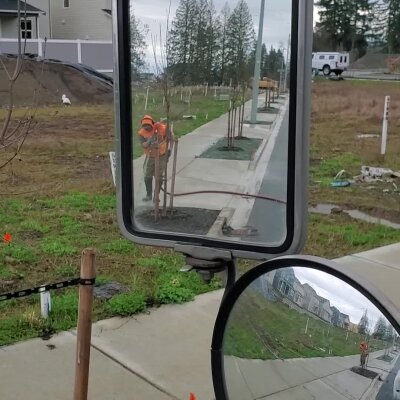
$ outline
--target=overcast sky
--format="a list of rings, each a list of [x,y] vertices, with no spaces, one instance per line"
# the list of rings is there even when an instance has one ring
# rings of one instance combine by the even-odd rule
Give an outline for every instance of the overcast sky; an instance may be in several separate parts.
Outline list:
[[[269,48],[272,44],[275,48],[282,47],[286,48],[291,28],[291,0],[266,0],[265,15],[263,33],[263,41]],[[151,44],[151,34],[159,36],[161,22],[162,32],[165,32],[169,5],[169,0],[131,0],[135,15],[142,23],[148,25],[150,32],[147,38],[149,46],[147,53],[147,59],[149,64],[153,64],[153,52]],[[253,18],[254,28],[257,36],[259,22],[260,8],[260,0],[246,0]],[[237,3],[237,0],[214,0],[214,7],[219,14],[226,2],[233,11]],[[175,15],[176,10],[179,4],[179,0],[171,0],[171,21]]]
[[[366,308],[370,323],[370,328],[374,328],[376,322],[382,314],[368,299],[346,283],[326,273],[308,268],[294,268],[294,273],[301,283],[307,283],[314,288],[318,295],[327,299],[330,300],[331,306],[334,306],[343,313],[349,315],[352,323],[358,324]]]

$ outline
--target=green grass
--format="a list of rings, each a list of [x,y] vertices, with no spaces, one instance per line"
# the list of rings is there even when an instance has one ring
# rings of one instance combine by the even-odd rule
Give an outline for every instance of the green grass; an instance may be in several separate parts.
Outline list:
[[[356,174],[360,167],[362,161],[360,157],[356,156],[351,153],[345,153],[329,159],[323,159],[318,166],[311,165],[310,170],[310,179],[321,181],[322,186],[329,186],[329,185],[338,173],[340,171],[344,169],[349,173],[353,173]]]
[[[77,248],[71,245],[68,241],[61,238],[51,237],[47,237],[42,241],[41,246],[42,251],[47,254],[55,256],[65,256],[77,254],[78,250]]]
[[[362,336],[333,326],[320,320],[308,316],[291,309],[281,301],[273,302],[268,301],[252,289],[247,289],[235,306],[227,325],[226,336],[224,344],[224,354],[249,359],[261,359],[265,360],[279,358],[287,359],[294,358],[325,357],[343,356],[359,354],[359,346]],[[385,342],[372,339],[370,343],[370,352],[385,348],[389,344]],[[308,320],[307,334],[304,332]]]
[[[174,133],[177,138],[181,137],[227,112],[229,108],[229,101],[220,101],[214,98],[211,93],[206,97],[199,93],[194,93],[192,99],[190,107],[185,103],[180,100],[180,94],[172,97],[170,117],[174,124]],[[166,113],[165,109],[162,105],[162,93],[156,90],[153,95],[149,97],[148,110],[144,110],[143,92],[139,93],[140,101],[133,105],[133,130],[135,134],[140,127],[140,121],[144,114],[150,114],[156,120],[166,117]],[[137,134],[134,137],[134,158],[142,156],[142,149],[137,139]],[[196,119],[182,119],[183,115],[196,115]],[[155,103],[151,102],[154,96]],[[135,91],[133,96],[135,100]]]
[[[13,233],[13,242],[9,245],[0,244],[0,293],[27,288],[79,276],[80,254],[84,247],[95,247],[97,251],[97,284],[115,281],[132,288],[131,292],[116,296],[110,301],[95,300],[94,309],[94,321],[118,315],[125,316],[144,311],[147,307],[192,300],[197,295],[220,287],[216,280],[209,285],[203,282],[196,273],[185,274],[178,271],[185,265],[184,257],[167,250],[138,246],[121,237],[116,221],[115,195],[108,193],[98,194],[71,192],[50,198],[21,199],[16,202],[0,203],[0,214],[7,232]],[[0,346],[40,335],[47,331],[57,331],[73,328],[76,324],[77,289],[71,289],[52,292],[53,311],[48,321],[41,320],[39,298],[35,296],[0,303]],[[28,238],[21,233],[38,231],[43,234]],[[11,280],[12,286],[6,285]]]
[[[400,230],[393,229],[385,226],[358,221],[352,219],[346,215],[327,215],[309,214],[308,236],[305,249],[303,251],[304,254],[316,255],[330,259],[364,251],[374,248],[400,242]]]
[[[125,293],[117,295],[108,301],[107,308],[110,313],[114,315],[122,316],[126,316],[141,312],[145,310],[146,306],[146,299],[144,295],[145,294],[135,291],[129,293]]]

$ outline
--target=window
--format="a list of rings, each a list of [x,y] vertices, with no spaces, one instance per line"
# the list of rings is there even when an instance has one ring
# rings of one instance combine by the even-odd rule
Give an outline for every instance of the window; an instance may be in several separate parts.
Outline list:
[[[324,60],[325,58],[325,56],[324,55],[320,55],[319,58],[320,60]]]
[[[32,39],[32,21],[23,19],[22,21],[21,19],[21,38],[24,39]]]
[[[335,56],[331,55],[330,57],[329,55],[329,60],[334,60]]]
[[[70,1],[68,0],[63,0],[63,8],[69,8],[70,6]]]

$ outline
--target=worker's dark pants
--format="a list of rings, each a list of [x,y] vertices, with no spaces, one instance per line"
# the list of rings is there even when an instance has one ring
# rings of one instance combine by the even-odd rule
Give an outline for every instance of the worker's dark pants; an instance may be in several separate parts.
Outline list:
[[[152,197],[153,187],[153,177],[156,177],[155,165],[156,163],[155,157],[146,156],[143,167],[144,173],[144,180],[146,188],[146,192],[148,197]],[[166,168],[167,157],[165,154],[159,157],[159,170],[158,172],[159,184],[161,188],[161,182],[163,175],[164,177],[164,172]]]

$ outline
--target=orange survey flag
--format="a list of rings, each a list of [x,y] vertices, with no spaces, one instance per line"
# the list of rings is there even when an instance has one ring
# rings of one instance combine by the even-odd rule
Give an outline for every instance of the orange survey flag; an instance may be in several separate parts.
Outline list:
[[[3,236],[3,242],[7,244],[10,244],[12,240],[12,235],[9,233],[5,233]]]

